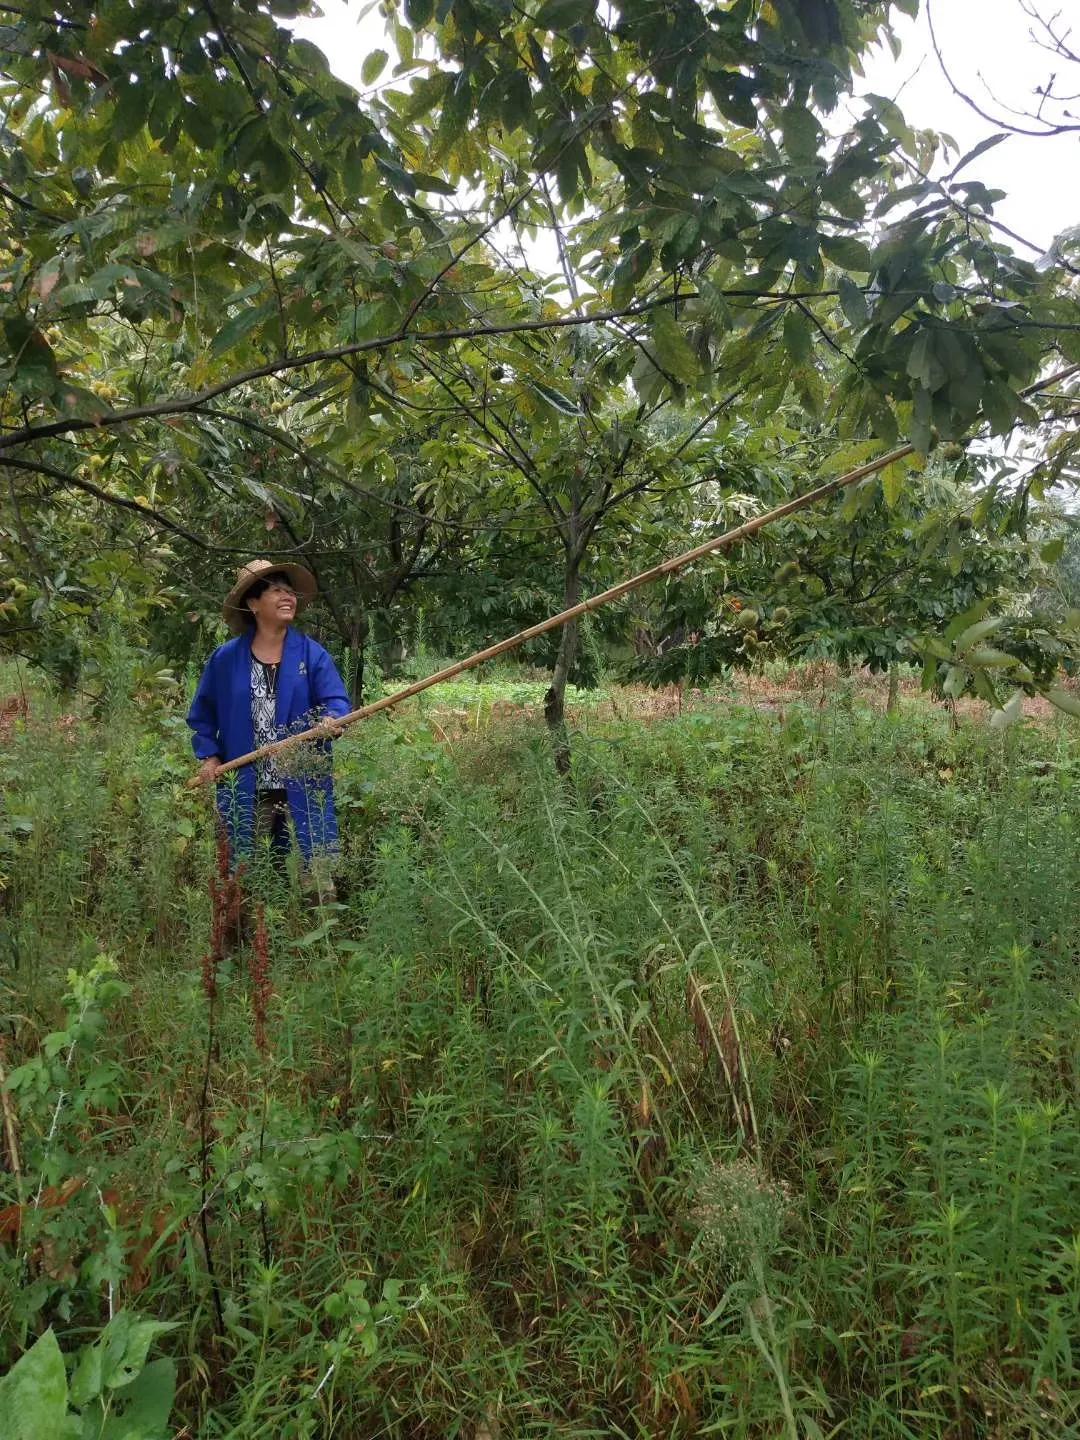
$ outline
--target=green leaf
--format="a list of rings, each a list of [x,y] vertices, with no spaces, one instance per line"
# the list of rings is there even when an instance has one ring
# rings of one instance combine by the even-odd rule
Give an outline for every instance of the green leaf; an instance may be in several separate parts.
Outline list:
[[[1065,538],[1059,536],[1046,543],[1040,550],[1040,557],[1043,562],[1050,565],[1056,564],[1062,557],[1065,547]]]
[[[719,331],[729,331],[732,327],[732,319],[731,310],[726,298],[716,284],[707,277],[703,276],[698,280],[698,285],[701,302],[711,322]]]
[[[812,353],[813,341],[810,325],[805,315],[796,307],[789,307],[784,319],[783,332],[784,345],[794,365],[799,366],[808,361]]]
[[[580,417],[583,413],[581,409],[574,401],[557,390],[537,380],[531,380],[530,384],[546,403],[560,413],[569,416]]]
[[[692,384],[699,380],[701,372],[699,363],[678,322],[668,309],[660,309],[654,313],[651,324],[651,336],[657,359],[661,368],[676,379],[687,384]]]
[[[931,420],[933,401],[929,391],[920,386],[916,390],[913,403],[910,437],[917,451],[923,455],[928,454],[931,446]]]
[[[885,468],[881,473],[881,481],[883,494],[888,508],[893,510],[901,496],[907,472],[905,464],[901,461],[896,461]]]
[[[587,23],[593,18],[596,8],[596,0],[547,0],[536,15],[534,24],[539,28],[559,31],[571,28],[575,25]]]
[[[457,187],[451,184],[441,177],[421,172],[413,172],[411,178],[417,192],[428,192],[449,195],[457,194]]]
[[[1016,690],[1005,704],[990,715],[990,727],[995,730],[1001,730],[1016,722],[1022,716],[1024,693],[1020,690]]]
[[[992,597],[984,597],[969,609],[954,617],[945,630],[943,639],[951,646],[965,630],[983,617],[994,602]]]
[[[78,1408],[86,1406],[100,1395],[104,1387],[103,1371],[104,1347],[100,1340],[84,1348],[81,1353],[71,1381],[70,1392],[71,1403]]]
[[[869,315],[868,305],[863,291],[846,275],[841,275],[838,281],[839,298],[843,313],[853,328],[860,329],[866,325]]]
[[[1008,133],[1002,132],[988,137],[981,141],[971,150],[964,155],[946,178],[949,181],[953,181],[960,172],[973,160],[990,149],[995,147],[1008,138]]]
[[[985,374],[981,364],[976,360],[972,361],[966,360],[963,366],[951,374],[946,391],[949,402],[959,414],[965,425],[971,423],[978,414],[982,398]]]
[[[113,1409],[100,1433],[100,1440],[163,1440],[169,1433],[169,1417],[173,1404],[175,1389],[175,1364],[171,1358],[161,1358],[147,1365],[132,1383],[113,1392]]]
[[[361,67],[361,79],[363,84],[368,85],[372,84],[382,72],[388,62],[388,55],[386,51],[381,49],[375,49],[366,56]]]
[[[723,69],[706,71],[705,79],[714,100],[722,115],[731,122],[749,130],[756,129],[759,117],[755,101],[755,86],[753,77]]]
[[[820,125],[811,112],[803,106],[786,106],[780,115],[780,126],[785,149],[796,162],[811,162],[816,156],[821,137]]]
[[[267,192],[273,194],[291,190],[291,168],[289,154],[273,140],[263,136],[257,154],[257,158],[253,165],[261,171]]]
[[[434,0],[406,0],[405,9],[407,19],[414,29],[420,29],[428,24],[434,14]]]
[[[421,77],[414,83],[411,95],[405,107],[403,117],[405,121],[411,123],[430,114],[441,101],[455,77],[450,72],[440,71],[433,75]]]
[[[221,138],[212,118],[200,105],[194,103],[185,105],[182,110],[184,129],[200,150],[210,151],[215,149]]]
[[[1018,412],[1017,398],[1008,385],[998,378],[991,378],[985,383],[983,395],[983,408],[988,419],[993,434],[1004,434],[1011,430],[1017,418]]]
[[[617,309],[624,308],[633,296],[635,285],[648,272],[653,256],[653,247],[648,240],[642,242],[620,260],[612,278],[612,304]]]
[[[823,236],[821,238],[821,251],[827,258],[846,269],[862,273],[869,273],[874,267],[871,251],[863,242],[848,236]]]
[[[907,365],[907,372],[930,392],[936,391],[949,378],[937,355],[935,345],[935,336],[929,330],[923,329],[918,333],[912,346]]]
[[[114,1316],[93,1346],[83,1354],[74,1378],[72,1394],[76,1404],[83,1405],[106,1389],[118,1390],[131,1384],[143,1369],[150,1346],[158,1336],[176,1328],[173,1322],[141,1320],[130,1311],[121,1310]]]
[[[514,69],[507,78],[500,111],[500,116],[505,130],[510,133],[523,126],[530,116],[532,109],[532,94],[527,74],[522,69]]]
[[[44,335],[24,315],[16,314],[7,317],[4,321],[4,331],[13,354],[13,358],[19,371],[36,371],[51,378],[56,374],[56,357]]]
[[[961,666],[949,666],[947,670],[947,674],[942,689],[944,694],[952,698],[958,698],[963,692],[967,683],[967,671]]]
[[[68,1412],[68,1387],[63,1357],[51,1327],[36,1342],[15,1364],[0,1382],[0,1435],[5,1440],[66,1440],[79,1434],[78,1422]]]
[[[411,175],[398,165],[379,156],[375,156],[375,162],[377,167],[389,183],[392,190],[399,194],[414,196],[418,186]]]
[[[1080,719],[1080,697],[1069,691],[1060,688],[1056,688],[1045,692],[1045,698],[1054,706],[1073,717]]]
[[[211,348],[212,354],[221,354],[237,345],[248,333],[274,313],[276,307],[272,300],[259,305],[246,308],[227,322],[215,336]]]
[[[984,639],[998,630],[1004,623],[1004,617],[996,616],[979,620],[963,629],[956,637],[954,644],[955,653],[960,657],[965,657],[967,652]]]

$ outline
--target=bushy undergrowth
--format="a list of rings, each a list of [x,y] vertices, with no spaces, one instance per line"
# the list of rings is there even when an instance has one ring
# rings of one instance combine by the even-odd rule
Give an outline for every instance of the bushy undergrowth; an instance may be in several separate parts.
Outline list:
[[[341,904],[313,912],[272,873],[250,876],[246,941],[215,968],[216,1000],[205,994],[214,840],[205,800],[181,789],[190,768],[176,719],[150,723],[120,709],[105,722],[61,725],[41,706],[0,747],[7,1158],[0,1256],[0,1321],[9,1365],[49,1326],[72,1355],[120,1308],[175,1325],[157,1344],[177,1365],[175,1424],[203,1437],[568,1437],[609,1436],[1064,1437],[1076,1433],[1080,1303],[1077,948],[1080,925],[1076,734],[1058,725],[993,734],[915,704],[893,718],[842,705],[766,717],[721,707],[655,723],[598,721],[576,738],[573,787],[557,782],[540,733],[524,720],[443,744],[424,720],[375,724],[339,748],[339,796],[346,841]],[[272,987],[263,1048],[251,1015],[263,949]]]

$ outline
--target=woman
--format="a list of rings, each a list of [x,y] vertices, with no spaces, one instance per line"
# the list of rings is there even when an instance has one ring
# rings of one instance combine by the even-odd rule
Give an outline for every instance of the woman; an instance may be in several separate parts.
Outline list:
[[[256,560],[242,568],[222,607],[226,622],[237,637],[221,645],[207,662],[187,718],[203,781],[214,781],[223,762],[350,710],[349,700],[335,664],[325,649],[292,627],[297,614],[317,593],[312,573],[296,563]],[[267,837],[278,855],[288,851],[290,819],[307,870],[322,897],[329,893],[326,857],[338,851],[338,835],[329,758],[330,741],[320,741],[230,772],[217,787],[218,808],[227,827],[233,859],[250,855],[258,838]]]

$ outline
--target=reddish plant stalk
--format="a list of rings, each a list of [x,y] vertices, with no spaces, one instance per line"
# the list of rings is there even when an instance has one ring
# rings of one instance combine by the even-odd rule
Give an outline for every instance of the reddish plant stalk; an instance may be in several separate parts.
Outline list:
[[[269,947],[264,907],[260,902],[258,907],[256,925],[248,961],[251,986],[251,1001],[255,1044],[261,1053],[266,1054],[268,1047],[266,1028],[267,1011],[271,990]]]

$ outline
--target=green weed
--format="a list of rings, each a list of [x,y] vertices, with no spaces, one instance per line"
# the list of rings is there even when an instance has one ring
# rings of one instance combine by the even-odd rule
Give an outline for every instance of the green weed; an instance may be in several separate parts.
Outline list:
[[[574,785],[556,782],[537,721],[504,718],[449,737],[435,709],[367,728],[338,750],[345,902],[312,913],[272,874],[252,878],[265,928],[265,971],[249,969],[255,902],[244,941],[217,964],[212,1005],[201,977],[210,934],[213,833],[205,800],[185,792],[182,738],[170,713],[57,727],[44,699],[1,751],[6,1093],[20,1156],[3,1198],[26,1223],[3,1239],[2,1297],[7,1364],[51,1326],[69,1353],[124,1307],[176,1326],[159,1341],[178,1373],[174,1416],[205,1437],[544,1436],[1041,1437],[1076,1433],[1080,1302],[1077,950],[1080,927],[1076,736],[1062,725],[994,734],[915,705],[887,718],[854,705],[792,707],[785,718],[705,705],[659,723],[592,716],[575,742]],[[104,951],[117,961],[89,1030],[62,977]],[[68,1200],[33,1214],[33,1195],[74,1183]]]

